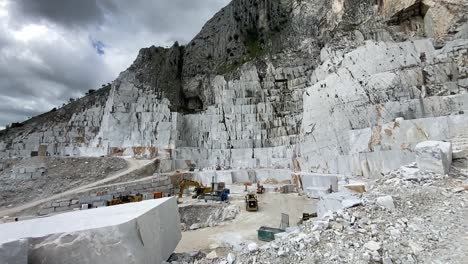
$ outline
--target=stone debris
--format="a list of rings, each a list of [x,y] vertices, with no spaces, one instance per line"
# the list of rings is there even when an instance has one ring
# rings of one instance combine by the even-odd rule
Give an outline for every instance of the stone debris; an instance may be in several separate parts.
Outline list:
[[[232,204],[213,204],[193,204],[183,205],[179,207],[179,212],[183,231],[201,229],[199,228],[213,227],[222,224],[226,221],[233,220],[240,212],[240,207],[236,205]]]
[[[366,192],[366,186],[363,184],[348,184],[343,187],[349,190],[353,191],[357,193],[362,193]]]
[[[365,242],[364,247],[372,251],[378,251],[381,247],[380,243],[374,241],[370,241],[366,243]]]
[[[319,217],[323,217],[330,212],[335,212],[346,208],[350,208],[361,204],[362,203],[361,199],[355,196],[350,192],[344,191],[330,194],[321,197],[317,205],[317,213]]]
[[[229,253],[228,252],[227,259],[228,264],[233,264],[235,262],[236,258],[236,256],[234,254],[230,253]]]
[[[376,203],[381,206],[389,210],[394,210],[395,208],[394,202],[392,197],[388,195],[389,196],[386,196],[380,197],[376,199]]]
[[[370,182],[367,192],[363,193],[360,199],[362,206],[347,208],[338,205],[334,211],[330,210],[322,217],[305,222],[297,228],[291,228],[271,242],[254,250],[248,246],[243,250],[228,252],[236,255],[236,263],[353,263],[455,263],[460,264],[465,263],[467,242],[460,234],[464,233],[466,228],[462,223],[468,219],[466,208],[468,197],[466,192],[452,192],[453,189],[460,186],[459,180],[430,172],[418,172],[421,176],[416,180],[406,173],[416,168],[414,163],[385,174],[381,179]],[[329,196],[337,195],[343,197],[337,201],[354,197],[350,194],[334,193]],[[199,259],[195,262],[199,264],[218,263],[206,259]],[[190,260],[185,263],[195,263]],[[220,257],[221,261],[227,259]]]
[[[258,250],[258,245],[255,243],[249,243],[247,247],[249,252],[253,252]]]
[[[208,259],[214,259],[218,258],[218,256],[216,252],[216,250],[211,251],[208,255],[207,253],[206,257]]]

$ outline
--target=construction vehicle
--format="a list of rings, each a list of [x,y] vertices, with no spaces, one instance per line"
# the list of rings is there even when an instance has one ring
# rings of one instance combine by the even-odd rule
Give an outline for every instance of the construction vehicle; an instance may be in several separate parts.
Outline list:
[[[245,196],[246,208],[247,211],[258,211],[258,201],[257,197],[255,193],[251,192],[252,193],[249,193]]]
[[[138,194],[134,195],[130,195],[120,196],[116,198],[114,197],[112,200],[108,201],[107,202],[107,206],[112,206],[122,204],[137,202],[139,202],[143,201],[143,195],[141,194]]]
[[[195,199],[206,194],[211,192],[213,190],[209,187],[206,187],[196,181],[190,180],[184,179],[186,180],[182,180],[179,185],[179,192],[178,197],[181,198],[182,198],[185,188],[189,186],[194,186],[195,188],[194,192],[196,193],[191,197]]]
[[[257,183],[257,194],[263,194],[265,191],[265,189],[263,185],[260,185],[260,183]]]
[[[303,215],[301,219],[299,220],[298,225],[303,224],[304,222],[317,217],[317,213],[303,213]]]
[[[206,202],[209,200],[215,201],[219,201],[223,202],[228,201],[229,197],[230,191],[229,189],[223,189],[221,190],[216,190],[215,192],[207,194],[202,195],[198,197],[198,199],[202,199]]]
[[[225,182],[215,182],[215,178],[213,175],[211,184],[211,188],[209,192],[199,196],[198,199],[204,199],[206,203],[208,200],[226,202],[229,198],[230,190],[225,188],[226,185]]]

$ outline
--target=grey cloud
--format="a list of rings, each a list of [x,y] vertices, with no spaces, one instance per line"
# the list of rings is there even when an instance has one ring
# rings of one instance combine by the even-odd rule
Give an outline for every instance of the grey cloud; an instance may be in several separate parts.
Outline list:
[[[90,89],[100,88],[101,84],[109,82],[116,78],[118,73],[126,69],[136,57],[140,48],[155,45],[169,46],[175,41],[185,43],[195,36],[207,20],[229,2],[228,0],[19,0],[10,0],[8,7],[9,19],[0,17],[0,127],[12,122],[21,121],[28,117],[47,111],[72,97],[80,96]],[[25,42],[15,39],[12,35],[12,30],[19,30],[30,23],[46,25],[56,37],[53,41],[47,40],[48,35]],[[93,41],[102,41],[104,45],[104,54],[99,55],[93,45]]]
[[[108,9],[112,10],[113,5],[111,1],[102,1],[103,4],[100,4],[101,1],[97,0],[19,0],[15,0],[14,7],[16,12],[22,14],[31,19],[46,19],[61,25],[72,26],[77,26],[99,24],[104,21],[105,14],[105,10]]]

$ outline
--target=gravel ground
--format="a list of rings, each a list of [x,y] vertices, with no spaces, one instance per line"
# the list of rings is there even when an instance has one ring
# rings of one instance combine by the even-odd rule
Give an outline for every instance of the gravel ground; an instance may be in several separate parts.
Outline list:
[[[51,157],[25,159],[17,163],[12,167],[30,166],[45,167],[47,170],[44,176],[37,179],[27,180],[11,179],[9,171],[4,171],[0,176],[0,208],[12,207],[38,199],[44,198],[54,194],[60,193],[104,178],[111,174],[126,168],[127,164],[125,160],[120,158],[83,158],[67,157],[63,158]]]

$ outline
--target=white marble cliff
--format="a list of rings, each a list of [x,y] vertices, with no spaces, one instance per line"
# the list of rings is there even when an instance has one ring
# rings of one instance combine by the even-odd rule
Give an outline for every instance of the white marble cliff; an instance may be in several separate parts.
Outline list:
[[[175,45],[168,49],[152,47],[142,50],[133,65],[119,76],[111,85],[63,108],[26,121],[22,126],[0,132],[0,159],[47,155],[68,156],[98,156],[117,155],[192,161],[202,168],[220,165],[235,168],[288,168],[298,171],[378,177],[381,173],[415,160],[414,149],[417,143],[428,140],[456,141],[468,134],[468,36],[466,20],[468,5],[462,0],[424,1],[410,0],[357,1],[351,0],[290,1],[270,0],[257,4],[244,0],[234,0],[205,25],[199,34],[185,46]]]

